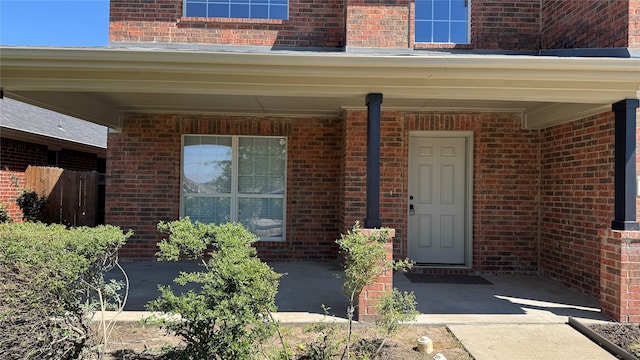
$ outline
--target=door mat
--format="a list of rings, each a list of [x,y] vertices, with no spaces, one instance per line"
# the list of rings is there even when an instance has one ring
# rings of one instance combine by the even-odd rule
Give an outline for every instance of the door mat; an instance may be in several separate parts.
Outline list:
[[[494,284],[481,276],[477,275],[445,275],[423,274],[405,273],[404,275],[413,283],[435,283],[458,284],[483,285],[492,285]]]

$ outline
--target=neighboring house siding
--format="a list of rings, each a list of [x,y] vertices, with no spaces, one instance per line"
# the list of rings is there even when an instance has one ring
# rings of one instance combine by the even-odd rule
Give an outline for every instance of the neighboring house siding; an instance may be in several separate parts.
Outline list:
[[[19,192],[24,188],[24,172],[29,165],[42,166],[48,166],[47,146],[6,138],[0,138],[0,205],[6,209],[12,220],[16,221],[22,219],[22,212],[15,202]]]
[[[19,189],[23,188],[25,183],[24,172],[0,170],[0,204],[7,212],[10,218],[15,221],[22,219],[22,212],[15,202]]]
[[[581,1],[553,1],[547,0],[542,2],[542,49],[596,48],[626,47],[631,45],[628,37],[629,29],[631,25],[629,15],[630,5],[629,0]],[[633,0],[636,4],[637,11],[637,1]]]
[[[69,170],[80,171],[93,171],[97,170],[98,166],[98,158],[96,154],[92,154],[83,152],[66,149],[63,149],[57,152],[57,162],[56,166],[62,168]]]
[[[20,172],[24,172],[29,165],[40,166],[48,166],[48,150],[47,146],[33,143],[5,138],[0,138],[0,169]]]
[[[614,123],[613,114],[607,113],[548,128],[542,131],[541,161],[541,207],[540,248],[541,271],[545,275],[582,292],[595,296],[599,295],[600,271],[600,242],[599,229],[605,228],[613,220],[614,192]]]
[[[25,187],[25,172],[28,166],[55,166],[69,170],[82,171],[90,171],[97,170],[97,155],[72,150],[64,149],[57,152],[57,164],[53,164],[49,163],[49,151],[47,146],[39,144],[6,138],[0,138],[0,204],[7,209],[11,218],[16,221],[22,219],[22,213],[15,201],[18,194]]]
[[[159,221],[177,219],[179,215],[180,187],[181,134],[255,135],[282,136],[287,137],[287,237],[285,242],[265,242],[257,245],[262,258],[269,260],[331,261],[338,256],[335,240],[339,237],[339,208],[341,136],[342,126],[340,119],[297,119],[180,115],[155,115],[131,114],[126,116],[122,132],[109,134],[108,142],[106,222],[136,231],[121,252],[122,257],[144,259],[152,258],[157,250],[156,243],[162,238],[155,228]]]
[[[344,0],[330,0],[318,2],[295,0],[289,2],[290,20],[229,19],[182,18],[184,0],[148,0],[142,1],[120,0],[110,0],[110,42],[191,43],[225,45],[250,45],[296,47],[344,47],[345,19]]]

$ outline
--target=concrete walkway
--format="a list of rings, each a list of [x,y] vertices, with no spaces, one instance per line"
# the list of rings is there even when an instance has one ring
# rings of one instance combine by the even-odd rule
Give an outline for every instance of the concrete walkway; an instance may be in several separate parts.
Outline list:
[[[589,359],[594,360],[615,359],[615,357],[566,324],[568,317],[573,317],[584,323],[608,321],[601,313],[595,300],[538,277],[485,276],[493,285],[411,283],[402,273],[394,275],[394,286],[403,291],[414,291],[418,302],[417,308],[421,313],[417,322],[421,324],[446,325],[473,356],[477,360]],[[307,323],[323,319],[322,305],[329,308],[336,321],[345,321],[346,299],[342,293],[341,282],[335,275],[341,273],[337,265],[308,263],[270,263],[276,272],[283,273],[276,301],[278,309],[277,317],[280,321],[290,323]],[[132,285],[125,313],[119,316],[119,320],[133,320],[139,318],[146,302],[158,296],[157,284],[169,285],[180,270],[187,271],[199,269],[198,265],[181,263],[134,262],[123,264]],[[121,277],[112,273],[113,278]]]

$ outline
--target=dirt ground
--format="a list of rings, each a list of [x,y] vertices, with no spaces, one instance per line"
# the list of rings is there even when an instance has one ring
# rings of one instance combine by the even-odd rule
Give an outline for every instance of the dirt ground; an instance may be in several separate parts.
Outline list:
[[[469,360],[473,359],[466,351],[460,342],[443,326],[405,325],[395,336],[387,341],[378,359],[431,360],[436,353],[444,354],[447,360]],[[160,359],[164,349],[182,345],[181,340],[173,336],[167,335],[164,330],[154,326],[144,325],[137,323],[118,323],[113,332],[107,347],[108,359],[133,360],[153,360]],[[281,332],[289,347],[294,353],[293,359],[298,359],[301,354],[315,342],[319,345],[323,334],[307,330],[309,326],[282,324]],[[377,348],[379,344],[378,337],[373,326],[357,326],[354,330],[354,353],[361,353],[368,349]],[[417,339],[427,335],[433,342],[433,353],[429,354],[417,352]],[[340,333],[346,329],[346,324],[338,324]],[[267,344],[280,344],[279,338],[275,338]],[[335,333],[337,339],[342,335]],[[268,348],[262,349],[267,352]]]
[[[640,324],[599,324],[590,326],[591,329],[608,340],[625,350],[630,354],[635,356],[636,358],[640,359]]]

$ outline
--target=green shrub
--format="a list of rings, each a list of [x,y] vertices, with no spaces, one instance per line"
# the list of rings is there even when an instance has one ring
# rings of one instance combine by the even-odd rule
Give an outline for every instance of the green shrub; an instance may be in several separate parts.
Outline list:
[[[17,205],[19,206],[23,213],[23,220],[29,222],[42,221],[44,213],[46,206],[46,197],[43,195],[39,197],[35,191],[25,189],[17,196],[16,201]]]
[[[376,355],[382,349],[387,339],[396,334],[400,329],[402,323],[410,321],[414,321],[419,313],[416,309],[416,300],[413,292],[401,292],[394,287],[391,292],[388,292],[383,295],[376,307],[380,316],[375,322],[377,330],[383,335],[383,340],[377,350]]]
[[[0,223],[12,222],[11,221],[11,219],[6,208],[1,203],[0,206]]]
[[[384,271],[397,270],[404,270],[411,267],[412,263],[406,260],[396,262],[386,259],[385,245],[389,235],[389,229],[383,229],[367,234],[363,233],[357,221],[347,234],[342,234],[340,239],[336,241],[344,257],[343,292],[350,302],[346,312],[349,323],[345,348],[342,357],[349,358],[352,332],[352,326],[355,310],[355,301],[366,285],[372,284]],[[389,320],[389,316],[382,313],[383,319]],[[393,308],[384,307],[383,311],[393,310]]]
[[[159,260],[177,261],[183,259],[199,260],[205,271],[182,273],[174,281],[181,285],[192,283],[199,284],[199,289],[175,295],[170,287],[160,287],[161,296],[148,305],[148,310],[159,311],[172,315],[179,315],[179,320],[162,320],[167,330],[185,339],[186,345],[181,352],[183,358],[196,359],[248,359],[253,357],[260,347],[258,343],[275,334],[277,326],[271,315],[275,308],[275,298],[280,276],[256,256],[256,250],[251,245],[258,239],[240,224],[212,224],[192,223],[187,219],[158,224],[158,229],[170,236],[159,244]]]
[[[90,289],[96,289],[104,285],[103,271],[111,266],[115,260],[117,251],[130,235],[113,226],[102,226],[94,228],[77,228],[67,229],[61,225],[47,225],[40,223],[2,223],[0,227],[0,359],[76,359],[85,352],[89,334],[87,314],[93,309],[86,306],[87,295]]]

